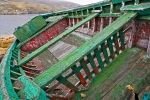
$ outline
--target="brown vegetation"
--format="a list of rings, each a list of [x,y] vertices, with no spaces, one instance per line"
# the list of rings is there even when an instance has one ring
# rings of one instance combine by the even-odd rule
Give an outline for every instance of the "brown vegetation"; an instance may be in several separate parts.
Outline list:
[[[54,11],[59,10],[71,8],[78,6],[78,5],[73,3],[61,1],[59,3],[58,1],[56,2],[52,0],[49,0],[49,2],[47,1],[44,2],[43,0],[43,2],[39,0],[36,1],[32,0],[20,0],[22,1],[18,0],[1,0],[0,3],[0,14],[4,14],[2,15],[7,14],[30,14],[45,13]]]

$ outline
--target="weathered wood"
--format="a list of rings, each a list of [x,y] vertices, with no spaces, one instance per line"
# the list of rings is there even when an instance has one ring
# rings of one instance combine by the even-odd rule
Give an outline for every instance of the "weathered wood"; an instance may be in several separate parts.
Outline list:
[[[150,9],[150,3],[141,3],[143,4],[133,5],[128,5],[121,8],[121,10],[125,10],[134,11],[142,11],[148,9]],[[139,0],[135,0],[137,1]]]
[[[92,53],[88,54],[87,58],[88,56],[88,60],[92,68],[93,68],[93,72],[96,74],[98,74],[98,68],[95,63],[93,55],[90,54]]]
[[[18,66],[20,66],[26,63],[34,58],[47,49],[48,49],[49,46],[55,43],[61,39],[69,34],[78,28],[82,25],[89,21],[90,20],[98,15],[100,13],[95,13],[88,16],[88,17],[81,21],[77,24],[67,30],[56,37],[44,45],[33,52],[32,53],[28,55],[24,58],[18,63]]]
[[[103,63],[102,59],[100,55],[101,51],[97,48],[93,51],[95,51],[95,54],[99,64],[99,66],[101,69],[102,71],[104,67],[104,61]]]
[[[121,39],[119,39],[121,43],[121,49],[124,50],[125,48],[125,34],[126,33],[122,32],[122,29],[119,33],[119,38]]]
[[[92,79],[92,76],[86,62],[84,61],[86,60],[81,60],[80,63],[88,78],[88,79]]]
[[[102,43],[113,35],[117,32],[128,22],[134,18],[137,14],[138,13],[132,12],[128,13],[126,13],[121,16],[115,21],[109,25],[109,26],[102,30],[102,32],[98,33],[90,40],[86,42],[81,46],[77,49],[72,52],[72,53],[67,56],[61,61],[60,61],[56,64],[52,66],[44,72],[35,78],[36,79],[32,80],[40,86],[44,86],[49,83],[56,79],[60,75],[75,64],[75,63],[81,59],[97,46]]]
[[[37,36],[41,33],[46,30],[50,27],[57,23],[59,21],[67,17],[69,15],[64,15],[60,16],[56,16],[53,18],[53,22],[48,23],[48,25],[35,34],[29,38],[24,41],[19,43],[17,46],[18,49],[23,45],[32,39]]]
[[[78,70],[77,66],[73,66],[72,69],[73,71],[76,75],[80,81],[80,83],[84,86],[86,86],[87,83],[85,78],[84,77],[81,73],[80,70]]]
[[[118,39],[117,33],[113,35],[113,41],[115,45],[116,50],[115,51],[118,55],[120,50]]]
[[[150,16],[142,16],[138,17],[138,19],[145,20],[150,20]]]
[[[103,43],[107,41],[108,49],[109,47],[110,52],[113,52],[113,49],[111,44],[109,40],[109,38],[118,32],[122,26],[136,16],[136,13],[130,13],[132,14],[122,16],[124,17],[121,16],[120,20],[116,19],[118,20],[116,21],[109,26],[105,28],[102,32],[97,35],[92,39],[88,42],[87,42],[82,46],[73,52],[65,58],[40,75],[33,80],[38,84],[38,85],[42,87],[58,78],[64,72],[70,68],[75,65],[76,62],[80,62],[82,58],[86,56],[93,51],[94,51],[94,54],[96,54],[96,59],[97,57],[99,63],[101,68],[104,68],[102,66],[104,62],[102,60],[100,56],[100,52],[99,49],[95,49],[98,45],[102,45]],[[1,87],[0,94],[0,99],[19,99],[13,88],[13,86],[12,82],[17,81],[16,80],[13,75],[17,75],[15,76],[16,78],[18,74],[19,75],[21,74],[15,73],[19,66],[16,67],[13,60],[17,58],[20,63],[20,56],[16,57],[18,56],[16,54],[20,55],[20,53],[18,52],[11,52],[16,45],[14,45],[10,47],[12,49],[9,49],[6,56],[7,56],[2,62],[2,64],[0,64],[0,89]],[[98,3],[90,5],[80,8],[74,9],[58,12],[53,13],[49,14],[46,14],[45,17],[55,16],[59,15],[70,14],[71,12],[73,18],[78,17],[82,13],[83,15],[81,16],[89,16],[89,15],[92,11],[92,9],[96,10],[97,9],[108,6],[107,10],[110,6],[111,1],[109,1],[102,3]],[[148,16],[150,9],[149,4],[147,3],[148,5],[143,4],[143,5],[128,6],[126,10],[131,10],[131,11],[135,10],[139,13],[147,14]],[[146,2],[150,2],[147,0],[112,0],[112,4],[115,4],[115,6],[117,2],[120,6],[122,1],[123,2],[122,5],[123,6],[129,3],[133,4],[136,3],[136,4]],[[116,37],[118,38],[116,39],[120,38],[119,41],[121,43],[121,47],[124,46],[124,39],[120,39],[125,37],[122,34]],[[103,15],[104,16],[111,17],[113,16],[113,13],[111,14],[108,12],[108,15],[106,14],[107,12],[103,11],[106,13]],[[140,19],[149,20],[150,18],[148,17],[140,17],[140,14],[138,14]],[[81,74],[76,75],[81,79],[83,78],[81,75]],[[120,16],[120,12],[117,16],[117,14],[114,14],[114,17]],[[81,65],[79,69],[75,69],[77,70],[77,72],[81,70]],[[148,51],[149,53],[150,48],[148,45]],[[11,78],[10,75],[10,71],[11,73],[13,77]],[[119,10],[120,10],[120,7],[115,7]],[[83,64],[87,65],[88,61]],[[99,15],[100,17],[103,14]],[[90,75],[92,74],[90,71]],[[67,79],[65,76],[65,80]],[[36,91],[37,92],[33,94],[35,94],[38,92]],[[94,58],[90,59],[93,60],[93,59]],[[83,84],[85,83],[83,82],[82,82]],[[72,87],[70,84],[69,87],[71,86]],[[125,2],[127,1],[128,3]],[[140,10],[139,12],[137,11]],[[149,45],[150,41],[148,44]],[[11,54],[14,53],[13,55]],[[65,84],[67,83],[66,81]],[[27,88],[29,87],[28,85]]]
[[[78,88],[70,82],[64,77],[62,75],[57,78],[58,81],[66,86],[71,89],[75,91],[78,91]]]
[[[149,40],[148,44],[147,53],[148,57],[150,57],[150,37],[149,35]]]
[[[114,52],[115,54],[113,47],[113,42],[111,38],[110,37],[107,41],[108,47],[110,52],[110,56],[113,60],[115,55]]]
[[[107,49],[105,43],[103,43],[102,42],[101,47],[105,60],[106,64],[110,63],[109,62],[109,59]]]

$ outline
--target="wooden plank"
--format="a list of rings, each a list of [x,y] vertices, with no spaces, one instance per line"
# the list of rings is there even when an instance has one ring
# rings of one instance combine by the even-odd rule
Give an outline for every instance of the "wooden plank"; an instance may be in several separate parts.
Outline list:
[[[111,38],[110,37],[107,41],[108,46],[110,53],[111,58],[114,59],[115,53],[114,55],[113,42]]]
[[[97,46],[101,44],[121,29],[123,26],[134,18],[136,17],[137,13],[135,12],[129,12],[127,13],[126,13],[122,15],[107,27],[102,30],[101,32],[96,34],[93,38],[86,42],[81,46],[75,50],[67,56],[62,60],[60,61],[56,64],[52,66],[48,69],[38,76],[33,80],[37,85],[41,86],[41,87],[46,85],[46,84],[50,83],[58,77],[64,72],[68,69],[72,67],[75,63],[81,59],[91,51],[97,47]]]
[[[150,9],[150,3],[140,3],[142,4],[134,5],[128,5],[121,8],[121,10],[129,10],[134,11],[132,10],[138,11],[142,11],[146,9]]]
[[[105,43],[103,43],[102,42],[101,47],[105,60],[105,61],[107,65],[110,61],[109,60],[107,49]]]
[[[47,43],[36,50],[29,54],[21,60],[18,64],[18,66],[20,66],[26,63],[34,58],[44,51],[49,48],[49,46],[57,42],[61,39],[69,34],[78,28],[82,25],[89,21],[90,20],[98,15],[100,13],[95,13],[88,16],[88,17],[81,21],[77,24],[67,30],[56,37]]]
[[[121,49],[124,50],[125,48],[125,33],[121,30],[119,33],[119,38],[121,39],[119,39],[121,43]]]
[[[118,13],[102,13],[97,16],[98,17],[118,17],[122,14]],[[89,15],[82,15],[78,16],[69,16],[67,17],[72,19],[75,18],[85,18]]]
[[[99,51],[97,47],[94,51],[95,51],[95,54],[99,64],[99,66],[101,69],[101,71],[104,67],[104,64],[100,55],[101,51],[100,50]]]
[[[88,56],[88,60],[92,68],[93,68],[93,72],[96,74],[100,73],[98,72],[98,68],[95,63],[94,58],[91,54],[92,53],[88,54],[87,58]]]
[[[59,41],[52,46],[53,47],[51,47],[47,49],[51,52],[49,53],[52,53],[53,56],[59,60],[63,58],[78,47],[75,46],[68,43],[70,42],[66,43],[68,42],[64,42],[60,40],[61,41]],[[50,57],[49,59],[51,59]]]
[[[58,81],[66,86],[71,89],[75,91],[78,91],[78,88],[67,80],[66,78],[61,75],[61,77],[60,75],[57,79]]]
[[[18,49],[18,63],[20,61],[21,57],[21,51],[22,50]]]
[[[19,48],[33,38],[37,36],[41,33],[46,30],[50,27],[57,23],[59,21],[67,17],[69,15],[61,15],[63,16],[58,16],[54,17],[57,19],[53,20],[53,22],[51,22],[45,27],[35,34],[29,38],[22,42],[17,45],[17,48]],[[49,21],[49,18],[48,19]]]
[[[118,3],[122,3],[124,1],[124,2],[127,1],[131,1],[133,0],[110,0],[113,1],[111,2],[115,4]]]
[[[98,16],[101,17],[118,17],[122,15],[119,13],[102,13]]]
[[[87,84],[86,80],[82,74],[81,74],[80,70],[78,70],[77,66],[73,66],[72,69],[73,71],[76,75],[80,81],[80,83],[84,86],[88,85]]]
[[[150,20],[150,16],[139,16],[138,19],[145,20]]]
[[[113,35],[113,41],[115,45],[116,51],[115,51],[118,55],[120,50],[118,39],[117,33]]]
[[[92,78],[92,76],[86,62],[83,60],[81,60],[80,63],[83,68],[83,69],[85,72],[89,80],[90,79]]]
[[[149,58],[150,56],[150,35],[149,38],[147,50],[147,54]]]
[[[19,78],[17,77],[21,76],[21,74],[17,72],[11,70],[10,73],[11,73],[11,77]]]

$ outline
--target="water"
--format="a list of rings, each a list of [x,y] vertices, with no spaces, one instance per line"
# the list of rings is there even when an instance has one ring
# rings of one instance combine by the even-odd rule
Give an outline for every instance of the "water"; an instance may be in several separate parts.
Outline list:
[[[2,35],[6,35],[11,34],[15,31],[15,27],[16,28],[19,26],[21,26],[34,17],[38,15],[36,14],[29,14],[25,15],[0,15],[0,37]]]

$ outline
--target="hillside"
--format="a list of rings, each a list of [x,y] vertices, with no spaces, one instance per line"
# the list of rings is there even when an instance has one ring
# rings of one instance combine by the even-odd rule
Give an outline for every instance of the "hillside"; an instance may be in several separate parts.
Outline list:
[[[20,0],[22,1],[18,0],[0,0],[0,13],[1,15],[12,14],[28,14],[28,13],[30,14],[45,13],[54,11],[59,10],[67,9],[69,8],[73,8],[79,6],[78,4],[73,3],[65,1],[57,0],[58,1],[52,0]]]

